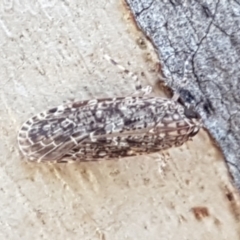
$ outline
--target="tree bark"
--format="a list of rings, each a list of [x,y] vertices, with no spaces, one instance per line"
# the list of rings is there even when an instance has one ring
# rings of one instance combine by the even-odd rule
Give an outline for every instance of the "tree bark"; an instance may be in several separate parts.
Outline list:
[[[184,101],[186,103],[194,104],[197,110],[203,118],[205,126],[214,138],[224,153],[229,170],[234,179],[236,185],[240,190],[240,96],[239,92],[240,88],[240,24],[240,1],[234,1],[215,0],[211,1],[179,1],[175,0],[171,1],[131,0],[127,1],[135,17],[137,24],[154,44],[159,57],[166,80],[167,85],[177,92]]]

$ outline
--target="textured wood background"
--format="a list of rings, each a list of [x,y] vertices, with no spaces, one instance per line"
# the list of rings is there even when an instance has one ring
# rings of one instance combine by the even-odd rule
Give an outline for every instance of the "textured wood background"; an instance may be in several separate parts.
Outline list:
[[[239,239],[239,197],[231,182],[222,154],[213,143],[207,132],[203,130],[191,141],[178,148],[171,149],[165,152],[136,158],[129,158],[112,161],[57,165],[28,163],[24,161],[18,150],[17,141],[17,132],[23,122],[34,114],[72,99],[90,99],[96,97],[126,96],[134,92],[134,82],[104,60],[103,54],[107,53],[129,69],[139,74],[144,85],[149,84],[154,86],[155,95],[161,95],[158,87],[159,75],[158,61],[152,46],[136,28],[131,13],[122,2],[97,0],[83,1],[41,1],[1,1],[0,6],[1,17],[0,22],[0,65],[1,77],[0,131],[2,138],[0,142],[0,174],[1,178],[0,203],[0,239],[63,239],[104,240],[135,239],[189,239],[193,240],[214,239]],[[177,59],[181,67],[185,57]],[[161,28],[159,24],[155,26]]]

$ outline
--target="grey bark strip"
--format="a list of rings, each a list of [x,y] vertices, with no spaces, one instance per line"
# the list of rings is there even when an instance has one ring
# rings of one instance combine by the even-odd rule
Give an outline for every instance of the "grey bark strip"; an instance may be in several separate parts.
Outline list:
[[[240,188],[240,105],[240,96],[239,92],[240,86],[239,80],[240,72],[240,26],[240,1],[225,1],[221,0],[205,1],[181,1],[171,0],[167,1],[133,0],[126,0],[134,15],[137,23],[142,30],[153,43],[159,56],[160,62],[162,64],[163,72],[167,79],[167,84],[174,90],[178,92],[183,100],[195,104],[197,110],[203,119],[205,125],[224,153],[229,170],[237,187]],[[189,63],[187,70],[187,81],[183,80],[184,66],[187,60]]]

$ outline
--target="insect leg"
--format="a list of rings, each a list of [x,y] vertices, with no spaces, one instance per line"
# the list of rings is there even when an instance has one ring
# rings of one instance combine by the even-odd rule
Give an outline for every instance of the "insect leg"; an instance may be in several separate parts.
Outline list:
[[[174,92],[172,97],[171,100],[177,102],[180,97],[180,95],[176,92]]]
[[[133,95],[141,95],[145,96],[151,93],[152,91],[152,87],[150,86],[142,87],[142,86],[138,77],[136,74],[130,71],[121,65],[117,63],[117,62],[107,55],[105,54],[104,56],[106,60],[107,60],[111,63],[116,66],[130,77],[135,81],[135,90],[136,90]]]

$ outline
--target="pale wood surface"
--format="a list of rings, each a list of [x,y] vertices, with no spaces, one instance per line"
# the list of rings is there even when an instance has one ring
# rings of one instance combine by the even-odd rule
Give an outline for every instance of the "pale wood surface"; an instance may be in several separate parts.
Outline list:
[[[100,239],[110,240],[137,239],[189,239],[193,240],[214,239],[239,239],[239,198],[232,185],[221,153],[216,149],[207,133],[203,130],[190,142],[179,148],[144,157],[108,161],[74,164],[64,164],[58,165],[27,163],[22,159],[17,146],[17,132],[23,122],[32,115],[50,107],[56,106],[71,98],[84,99],[130,95],[134,90],[134,83],[102,58],[105,52],[131,70],[142,75],[141,80],[144,84],[154,85],[158,79],[157,59],[150,44],[135,27],[131,14],[121,2],[95,1],[72,1],[4,2],[0,3],[1,18],[0,22],[1,52],[0,58],[1,82],[0,94],[1,98],[0,110],[1,114],[0,131],[2,138],[0,145],[1,183],[0,239],[81,239],[85,240]],[[155,94],[160,95],[156,88]]]

